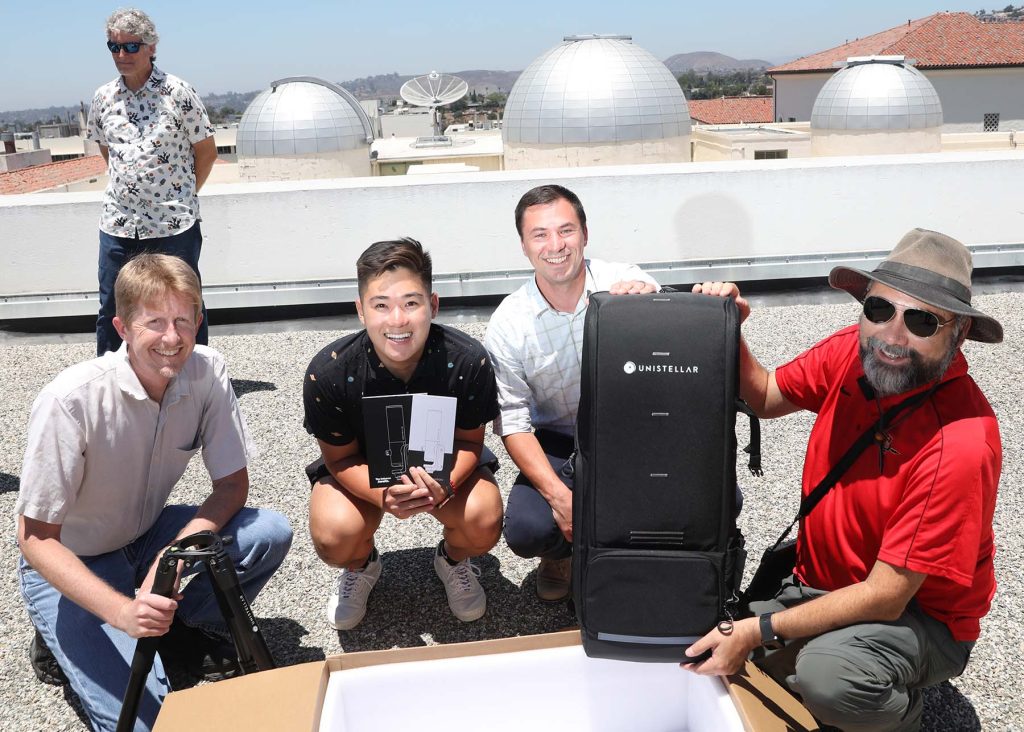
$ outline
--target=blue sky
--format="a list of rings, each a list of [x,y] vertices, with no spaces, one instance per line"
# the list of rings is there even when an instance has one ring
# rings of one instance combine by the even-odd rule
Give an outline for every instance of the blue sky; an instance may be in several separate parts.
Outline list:
[[[161,36],[157,64],[192,83],[202,94],[263,89],[275,78],[312,74],[335,82],[380,73],[422,74],[434,69],[450,72],[467,69],[520,69],[567,34],[626,33],[662,60],[675,53],[712,50],[741,58],[763,58],[776,63],[815,52],[939,11],[976,10],[983,4],[942,6],[926,1],[861,0],[857,3],[733,1],[729,2],[532,0],[391,1],[303,0],[231,2],[161,1],[139,5],[153,17]],[[88,0],[53,0],[47,3],[3,2],[4,40],[0,47],[0,111],[88,102],[95,88],[116,74],[104,45],[104,19],[115,6]]]

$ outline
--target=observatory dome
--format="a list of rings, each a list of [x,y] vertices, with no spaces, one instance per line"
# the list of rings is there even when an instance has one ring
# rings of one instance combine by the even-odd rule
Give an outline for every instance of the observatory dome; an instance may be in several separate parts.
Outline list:
[[[574,145],[592,143],[616,143],[655,140],[689,135],[691,126],[687,103],[678,82],[664,64],[644,49],[634,44],[629,35],[582,35],[565,37],[562,43],[546,52],[531,63],[514,84],[506,102],[502,132],[506,144],[545,144]]]
[[[239,156],[260,157],[314,153],[325,153],[368,148],[372,138],[372,129],[366,115],[355,98],[341,87],[312,77],[293,77],[276,81],[252,101],[244,112],[238,128],[236,145]]]
[[[848,59],[847,66],[834,74],[821,89],[814,103],[811,118],[811,130],[903,130],[941,127],[943,120],[941,103],[936,91],[928,79],[901,56],[889,57],[864,57]]]

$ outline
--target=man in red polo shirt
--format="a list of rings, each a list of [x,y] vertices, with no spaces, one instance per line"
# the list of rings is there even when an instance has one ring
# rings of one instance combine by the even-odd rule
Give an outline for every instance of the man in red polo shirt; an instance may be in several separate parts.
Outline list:
[[[917,730],[923,708],[921,689],[962,674],[995,590],[992,523],[1001,464],[1001,442],[994,411],[971,377],[960,347],[965,338],[988,343],[1002,342],[1001,325],[970,306],[972,259],[962,243],[936,232],[914,229],[872,273],[840,266],[830,272],[830,285],[845,290],[864,304],[859,324],[842,329],[775,371],[767,371],[743,344],[741,352],[741,395],[761,417],[779,417],[803,408],[816,413],[803,470],[803,497],[810,493],[857,438],[893,406],[922,391],[928,395],[878,429],[878,440],[862,453],[800,525],[795,569],[771,601],[750,603],[754,617],[737,621],[727,636],[716,629],[691,646],[690,656],[712,649],[711,659],[685,667],[702,674],[734,674],[754,649],[765,647],[757,663],[797,694],[821,722],[847,730]],[[693,291],[735,298],[744,320],[750,309],[733,283],[703,283]]]

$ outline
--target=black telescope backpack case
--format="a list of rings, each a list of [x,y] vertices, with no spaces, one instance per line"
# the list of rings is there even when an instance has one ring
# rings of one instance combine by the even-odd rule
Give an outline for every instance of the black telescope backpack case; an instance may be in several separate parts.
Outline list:
[[[736,411],[750,413],[738,397],[739,319],[734,299],[670,292],[648,295],[592,295],[584,327],[581,392],[576,435],[577,451],[573,506],[573,593],[585,650],[589,656],[642,661],[682,661],[685,648],[735,613],[745,556],[742,536],[736,526]],[[751,471],[760,475],[759,432],[755,417],[751,421]]]

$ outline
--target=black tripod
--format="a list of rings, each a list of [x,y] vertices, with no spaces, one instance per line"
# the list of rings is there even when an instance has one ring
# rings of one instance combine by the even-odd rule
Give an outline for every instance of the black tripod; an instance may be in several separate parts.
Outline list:
[[[152,589],[152,593],[168,597],[173,593],[179,560],[188,568],[199,562],[206,564],[216,600],[232,636],[242,673],[251,673],[275,668],[275,664],[250,607],[243,594],[232,561],[223,548],[231,537],[222,538],[211,531],[202,531],[180,539],[166,549],[159,561]],[[132,661],[130,675],[117,725],[116,732],[129,732],[133,729],[146,679],[151,669],[159,642],[159,637],[139,638]]]

